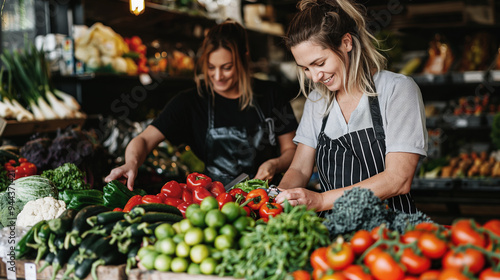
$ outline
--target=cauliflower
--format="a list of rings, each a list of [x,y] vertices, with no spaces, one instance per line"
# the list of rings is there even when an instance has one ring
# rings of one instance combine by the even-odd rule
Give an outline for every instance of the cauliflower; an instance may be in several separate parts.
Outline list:
[[[59,217],[66,209],[66,205],[64,201],[56,199],[52,197],[39,198],[39,199],[27,202],[20,213],[18,214],[16,222],[16,226],[33,226],[38,222],[42,220],[50,220]]]

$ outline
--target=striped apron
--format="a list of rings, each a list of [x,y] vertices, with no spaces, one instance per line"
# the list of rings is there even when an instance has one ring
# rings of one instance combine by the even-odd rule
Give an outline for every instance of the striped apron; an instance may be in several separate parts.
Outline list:
[[[329,115],[323,119],[321,130],[318,137],[318,144],[316,150],[316,163],[318,171],[321,190],[323,192],[348,186],[355,184],[373,176],[381,172],[385,169],[385,154],[386,150],[385,141],[385,133],[383,127],[378,98],[375,96],[369,98],[371,116],[372,116],[373,127],[352,132],[344,135],[336,139],[332,139],[323,132]],[[410,193],[388,198],[387,201],[388,205],[394,209],[398,209],[406,213],[415,213],[416,209]],[[319,212],[319,216],[323,216],[331,210]]]

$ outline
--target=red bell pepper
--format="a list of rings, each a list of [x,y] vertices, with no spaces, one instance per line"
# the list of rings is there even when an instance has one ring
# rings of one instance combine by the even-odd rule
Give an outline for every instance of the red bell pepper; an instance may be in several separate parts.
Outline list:
[[[183,190],[187,189],[187,184],[185,183],[179,183],[179,185]]]
[[[186,202],[192,203],[193,202],[193,198],[192,193],[189,189],[184,189],[186,190],[183,190],[182,196],[182,200]]]
[[[197,172],[193,172],[188,175],[186,180],[187,186],[187,188],[193,191],[196,187],[200,187],[207,188],[212,181],[212,179],[206,175]]]
[[[180,199],[176,198],[170,198],[168,197],[164,199],[163,203],[169,205],[176,207],[180,204],[183,203],[184,203],[184,201]]]
[[[124,210],[121,208],[117,207],[112,210],[114,212],[121,212]]]
[[[283,212],[283,208],[280,204],[276,203],[264,203],[259,209],[259,216],[262,218],[266,218],[266,219],[272,216],[274,217],[279,214]]]
[[[197,186],[193,192],[193,203],[200,204],[203,199],[209,196],[212,196],[210,192],[205,188],[201,186]]]
[[[130,212],[130,211],[134,206],[142,204],[142,196],[140,195],[135,195],[131,197],[126,204],[123,209],[123,212]]]
[[[223,184],[221,182],[217,181],[213,181],[208,187],[207,189],[211,192],[214,197],[218,197],[220,194],[225,193],[226,193],[226,191]]]
[[[228,193],[224,193],[226,192],[219,194],[216,198],[218,202],[219,206],[219,209],[221,209],[223,205],[227,203],[228,202],[233,202],[234,200],[232,196]]]
[[[241,203],[246,200],[245,199],[248,193],[239,188],[233,188],[228,192],[234,199],[238,204],[242,204]]]
[[[255,189],[248,193],[246,197],[246,201],[242,204],[243,206],[248,205],[251,209],[255,210],[259,210],[261,206],[268,202],[269,202],[269,197],[267,193],[264,189]]]
[[[37,174],[37,169],[36,165],[30,162],[28,162],[26,158],[19,158],[17,162],[14,160],[10,160],[6,163],[4,165],[5,170],[7,170],[8,174],[9,177],[15,179],[13,180],[18,179],[24,177],[35,175]]]
[[[156,195],[144,195],[142,198],[142,204],[157,203],[163,203],[163,202],[162,198],[161,198]]]
[[[181,198],[183,190],[179,183],[173,180],[170,181],[166,183],[165,183],[161,189],[161,193],[163,193],[166,197],[177,198]]]
[[[186,218],[185,215],[186,210],[188,206],[192,204],[193,203],[188,202],[184,202],[180,204],[177,207],[182,214],[184,218]]]

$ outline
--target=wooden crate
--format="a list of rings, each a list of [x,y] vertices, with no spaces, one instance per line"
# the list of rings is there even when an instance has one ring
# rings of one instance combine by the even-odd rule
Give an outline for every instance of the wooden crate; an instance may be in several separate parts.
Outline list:
[[[153,270],[131,269],[128,280],[161,280],[165,279],[186,280],[237,280],[236,278],[230,277],[219,277],[215,275],[193,275],[185,273],[161,272]]]
[[[36,132],[50,132],[57,131],[57,129],[64,129],[69,126],[72,125],[82,126],[85,122],[85,118],[59,119],[40,121],[26,121],[20,122],[13,120],[6,120],[0,117],[0,136],[8,136],[27,135],[32,134]]]

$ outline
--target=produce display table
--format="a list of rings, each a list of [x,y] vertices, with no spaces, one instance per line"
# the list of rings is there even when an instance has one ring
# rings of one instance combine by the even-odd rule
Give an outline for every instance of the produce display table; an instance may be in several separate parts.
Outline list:
[[[188,280],[236,280],[236,278],[230,277],[220,277],[213,275],[193,275],[185,273],[162,272],[151,270],[131,269],[128,279],[131,280],[158,280],[165,279]]]

